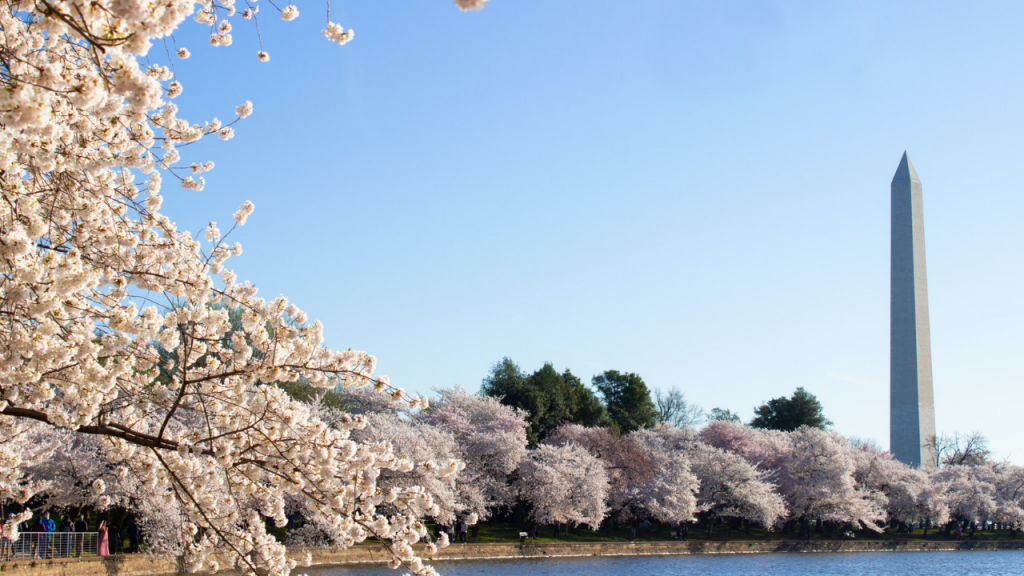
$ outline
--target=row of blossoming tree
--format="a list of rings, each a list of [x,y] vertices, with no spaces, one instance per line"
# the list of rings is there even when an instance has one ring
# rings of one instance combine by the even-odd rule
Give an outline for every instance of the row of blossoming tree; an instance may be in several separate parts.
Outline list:
[[[340,389],[327,393],[311,393],[304,403],[312,416],[329,429],[348,430],[355,446],[372,446],[392,460],[369,478],[383,497],[374,503],[379,524],[367,532],[385,540],[389,534],[382,519],[406,514],[421,533],[428,521],[450,526],[461,518],[473,523],[498,516],[517,517],[526,530],[553,523],[597,528],[632,521],[653,521],[674,527],[700,521],[709,529],[722,520],[770,529],[797,529],[809,537],[811,524],[821,522],[831,535],[852,530],[880,531],[888,523],[922,522],[937,529],[956,523],[993,522],[1014,531],[1024,522],[1024,468],[954,451],[942,468],[930,472],[901,464],[888,453],[817,428],[805,427],[789,432],[751,428],[734,422],[714,421],[700,430],[663,424],[621,435],[613,428],[563,424],[534,448],[529,448],[527,414],[492,397],[468,393],[460,388],[438,389],[434,401],[407,402],[396,394],[382,395],[369,389]],[[42,487],[36,500],[57,508],[128,509],[141,520],[157,550],[178,550],[189,545],[196,535],[179,529],[188,509],[171,497],[159,502],[138,496],[146,492],[136,476],[109,462],[99,438],[38,425],[26,446],[58,446],[25,470],[28,483]],[[286,532],[285,542],[303,548],[352,544],[356,539],[341,540],[331,520],[304,497],[288,495],[275,510],[262,511],[260,519],[297,515],[307,522],[300,528]],[[305,382],[266,385],[302,397],[313,389]],[[424,503],[412,511],[400,494],[417,493]],[[446,535],[426,549],[429,554],[448,544]]]
[[[524,529],[549,524],[586,525],[593,528],[636,520],[658,522],[674,527],[699,521],[710,531],[718,520],[727,520],[768,529],[796,530],[809,537],[811,523],[821,523],[830,534],[852,531],[882,531],[885,526],[922,522],[926,529],[991,522],[1008,530],[1018,530],[1024,522],[1024,467],[994,461],[981,454],[952,451],[941,468],[926,470],[912,468],[893,459],[892,454],[831,432],[806,426],[790,432],[752,428],[735,422],[715,421],[700,429],[663,424],[621,435],[612,427],[559,426],[533,449],[527,442],[528,415],[491,397],[471,394],[457,388],[439,390],[429,409],[409,411],[399,404],[368,400],[365,394],[350,394],[349,409],[358,412],[371,424],[354,435],[366,441],[386,442],[400,458],[433,463],[458,461],[456,474],[426,482],[416,471],[389,470],[376,480],[387,491],[421,484],[439,508],[429,517],[439,524],[451,524],[458,516],[487,519],[498,515],[521,518]]]

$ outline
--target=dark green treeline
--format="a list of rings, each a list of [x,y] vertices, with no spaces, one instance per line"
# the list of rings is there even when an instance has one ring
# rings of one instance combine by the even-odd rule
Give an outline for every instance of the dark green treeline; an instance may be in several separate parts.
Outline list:
[[[650,391],[639,375],[610,370],[593,377],[592,383],[597,392],[585,385],[582,380],[568,369],[560,373],[548,362],[532,374],[528,374],[507,356],[492,367],[491,372],[483,381],[481,390],[483,394],[501,398],[504,404],[522,409],[528,413],[528,435],[531,445],[535,445],[561,424],[574,423],[588,427],[611,426],[625,432],[656,425],[660,418],[651,397]]]

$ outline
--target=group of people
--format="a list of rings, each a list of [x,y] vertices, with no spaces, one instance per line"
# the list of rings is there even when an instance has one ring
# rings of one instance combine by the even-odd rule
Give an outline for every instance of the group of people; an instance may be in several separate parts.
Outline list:
[[[631,529],[632,539],[636,539],[638,535],[643,536],[643,530],[647,528],[651,525],[651,521],[644,519],[634,518],[631,523]]]
[[[677,523],[677,528],[675,532],[675,536],[680,540],[685,541],[689,541],[689,523],[687,522],[681,521]]]
[[[442,533],[446,534],[449,542],[453,543],[457,542],[466,543],[467,541],[469,525],[465,518],[459,518],[453,523],[447,526],[439,524],[436,526],[435,537],[439,538]]]
[[[129,520],[123,536],[119,526],[115,523],[108,525],[107,520],[100,520],[97,526],[95,535],[89,532],[90,524],[81,513],[75,521],[71,516],[65,516],[58,525],[50,516],[49,511],[31,521],[25,521],[18,525],[19,538],[15,540],[4,536],[0,542],[0,561],[10,560],[17,556],[30,556],[35,559],[80,556],[92,552],[91,542],[95,542],[95,553],[100,556],[107,556],[120,553],[138,553],[141,533],[139,526],[133,520]],[[16,516],[12,512],[4,522],[0,524],[0,533],[7,523],[15,522]],[[129,547],[124,550],[124,536],[128,537]]]

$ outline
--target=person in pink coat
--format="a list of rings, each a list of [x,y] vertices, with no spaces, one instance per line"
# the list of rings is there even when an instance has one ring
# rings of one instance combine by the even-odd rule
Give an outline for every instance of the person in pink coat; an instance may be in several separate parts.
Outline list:
[[[108,556],[109,554],[108,531],[105,520],[100,522],[98,529],[98,547],[97,552],[99,556]]]

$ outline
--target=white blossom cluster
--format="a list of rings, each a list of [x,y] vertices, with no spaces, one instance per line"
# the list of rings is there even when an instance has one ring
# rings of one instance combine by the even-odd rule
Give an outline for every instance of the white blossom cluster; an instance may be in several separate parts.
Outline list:
[[[330,40],[340,45],[344,45],[350,41],[351,41],[354,36],[354,31],[352,30],[345,31],[343,27],[333,22],[329,22],[327,30],[323,30],[323,34]]]
[[[19,537],[19,532],[18,525],[32,518],[33,514],[31,510],[26,510],[22,512],[4,520],[4,522],[0,531],[0,536],[9,540],[16,541]]]
[[[476,11],[481,10],[486,7],[488,0],[455,0],[455,4],[461,11]]]
[[[384,492],[420,487],[430,496],[433,505],[426,514],[441,525],[452,525],[460,517],[474,525],[478,519],[487,519],[498,507],[514,505],[515,493],[510,480],[525,456],[527,444],[525,414],[500,403],[497,399],[469,394],[457,387],[436,389],[438,396],[425,411],[426,399],[393,398],[372,392],[367,388],[342,390],[342,396],[346,409],[363,417],[368,425],[351,433],[355,441],[388,445],[403,465],[381,471],[376,478],[377,488]],[[291,536],[296,545],[310,546],[332,541],[334,537],[326,527],[319,525]],[[345,412],[325,406],[321,398],[311,407],[328,425],[350,416]],[[379,510],[392,511],[391,505],[386,502]],[[440,544],[427,552],[432,553],[445,544]],[[300,506],[295,507],[308,518]]]
[[[234,0],[154,0],[146,3],[115,0],[9,0],[0,15],[0,205],[0,485],[0,498],[24,502],[40,491],[88,501],[101,509],[132,495],[134,504],[150,517],[166,550],[180,552],[189,570],[211,569],[214,553],[226,553],[243,573],[287,574],[296,564],[265,528],[265,519],[283,526],[286,500],[298,500],[345,546],[375,535],[387,543],[396,560],[417,574],[433,574],[411,551],[426,532],[418,519],[435,506],[431,496],[417,485],[382,493],[375,482],[383,470],[420,469],[426,478],[436,471],[396,456],[388,444],[354,440],[351,434],[367,425],[365,417],[348,415],[329,426],[279,387],[300,380],[315,388],[376,386],[406,397],[372,375],[376,359],[361,351],[332,351],[323,346],[323,327],[283,297],[266,300],[225,266],[242,249],[211,223],[203,241],[180,229],[161,211],[164,179],[177,179],[184,189],[202,191],[211,162],[180,166],[180,148],[208,136],[231,140],[235,128],[216,119],[197,125],[180,118],[172,99],[188,93],[169,67],[149,63],[148,52],[189,18],[209,27],[211,45],[232,45]],[[234,216],[235,226],[244,224],[254,207],[246,202]],[[253,112],[248,101],[234,110],[240,120]],[[288,4],[280,18],[294,20],[299,9]],[[70,467],[66,464],[85,456],[93,464]],[[387,504],[394,513],[384,517],[376,508]],[[179,59],[191,56],[187,48],[175,48]],[[256,10],[250,6],[241,16],[254,19]]]
[[[532,504],[531,517],[537,524],[551,524],[555,522],[590,525],[595,530],[599,527],[608,510],[605,502],[608,489],[608,482],[604,464],[582,447],[576,444],[557,446],[543,444],[531,451],[521,464],[518,476],[517,487],[521,495]]]

